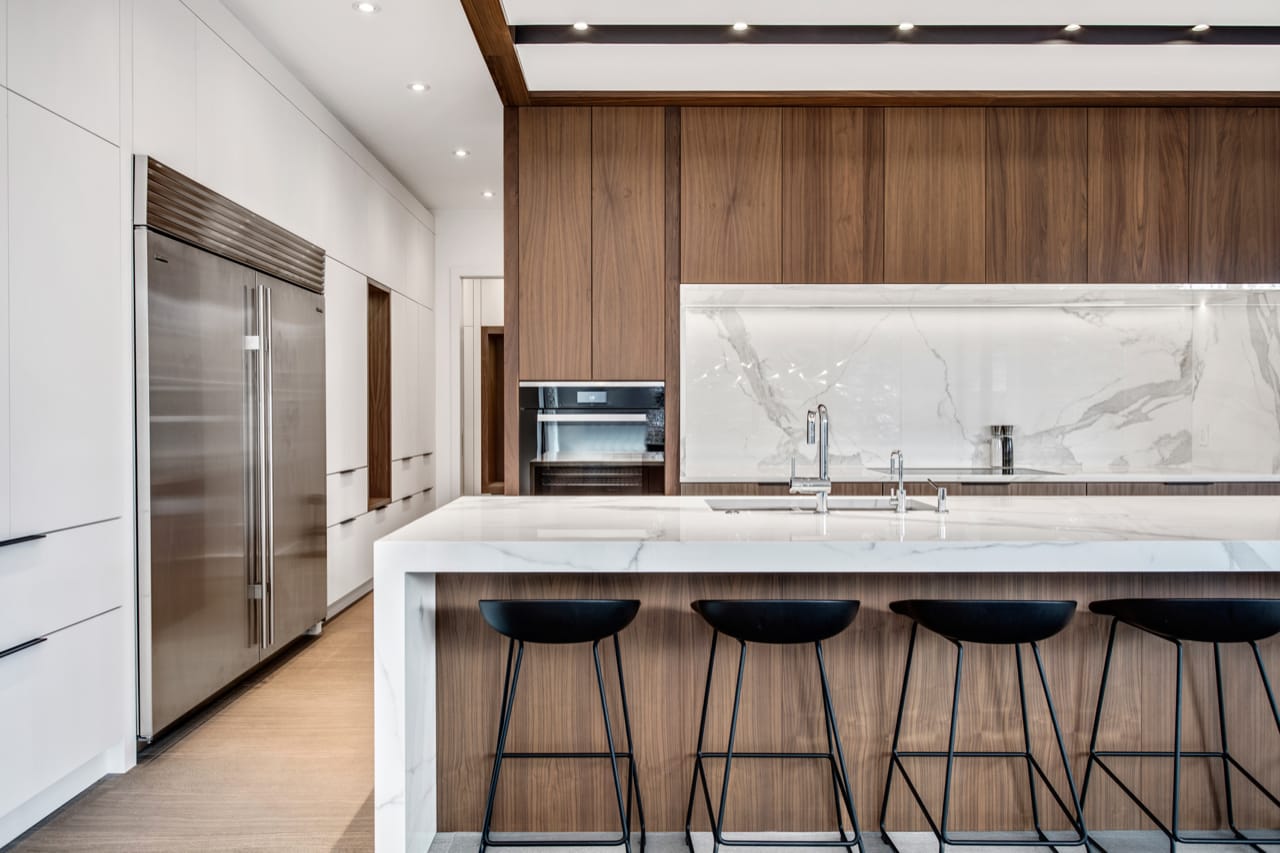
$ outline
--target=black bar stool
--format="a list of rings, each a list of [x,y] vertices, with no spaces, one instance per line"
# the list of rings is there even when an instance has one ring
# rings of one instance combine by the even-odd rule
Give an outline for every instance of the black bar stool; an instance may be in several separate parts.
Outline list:
[[[1248,844],[1261,851],[1260,845],[1280,845],[1280,835],[1273,831],[1268,837],[1247,837],[1236,825],[1231,779],[1233,769],[1260,791],[1271,803],[1280,808],[1280,800],[1236,760],[1229,750],[1220,645],[1246,643],[1251,648],[1278,730],[1280,726],[1280,712],[1258,648],[1257,643],[1280,632],[1280,599],[1115,599],[1092,602],[1089,609],[1112,620],[1090,744],[1090,752],[1080,796],[1086,797],[1094,764],[1104,771],[1169,840],[1171,851],[1179,844]],[[1176,648],[1175,723],[1172,751],[1102,750],[1097,749],[1101,718],[1119,624],[1123,623],[1168,641]],[[1184,649],[1184,642],[1205,642],[1213,644],[1221,751],[1183,751],[1181,747]],[[1185,835],[1179,830],[1181,765],[1183,757],[1216,759],[1222,762],[1228,824],[1234,836],[1230,838]],[[1165,825],[1103,759],[1111,757],[1156,757],[1173,759],[1173,783],[1171,825]]]
[[[822,649],[822,641],[840,633],[852,623],[860,602],[841,600],[699,600],[690,605],[714,630],[711,646],[691,787],[686,815],[685,838],[691,852],[693,848],[691,825],[696,791],[700,780],[716,852],[720,846],[817,847],[844,847],[851,852],[856,845],[861,852],[861,835],[854,807],[842,744],[840,739]],[[748,643],[783,644],[813,644],[820,674],[827,744],[827,752],[734,752]],[[838,828],[841,840],[784,841],[771,839],[723,838],[723,827],[733,759],[824,759],[830,763]],[[718,639],[722,633],[739,642],[740,650],[731,724],[726,752],[705,752],[703,748]],[[725,764],[718,809],[713,806],[703,761],[708,758],[724,758]],[[842,805],[849,815],[854,837],[850,838],[844,827]]]
[[[1059,633],[1072,620],[1076,607],[1075,601],[905,600],[890,603],[890,610],[913,620],[881,812],[880,835],[893,851],[899,851],[885,824],[895,770],[900,772],[907,787],[943,851],[946,845],[987,847],[1082,846],[1090,843],[1062,732],[1050,692],[1038,643]],[[956,758],[1017,758],[1026,761],[1034,825],[1039,844],[1025,839],[955,838],[948,835],[953,771]],[[957,711],[961,689],[965,643],[1012,645],[1016,662],[1025,749],[1021,751],[957,751]],[[899,744],[918,631],[922,626],[952,642],[957,654],[951,709],[948,749],[944,751],[901,751]],[[1070,809],[1032,753],[1021,645],[1031,646],[1069,788]],[[946,765],[941,820],[936,823],[902,761],[904,757],[946,758]],[[1040,810],[1035,784],[1037,775],[1071,824],[1075,835],[1065,839],[1050,839],[1041,827]]]
[[[485,621],[496,631],[509,638],[499,730],[479,849],[481,853],[488,847],[623,846],[631,852],[631,811],[633,793],[640,830],[640,850],[644,851],[646,838],[643,808],[633,752],[632,736],[618,635],[635,617],[641,604],[636,600],[481,600],[479,606]],[[502,762],[506,759],[544,759],[549,758],[610,759],[622,834],[615,839],[585,841],[576,839],[494,840],[490,836],[492,815]],[[526,644],[567,644],[590,643],[609,752],[506,752],[505,748]],[[625,752],[615,748],[599,650],[600,641],[611,636],[615,650],[626,742]],[[626,759],[629,765],[625,801],[618,764],[618,758]]]

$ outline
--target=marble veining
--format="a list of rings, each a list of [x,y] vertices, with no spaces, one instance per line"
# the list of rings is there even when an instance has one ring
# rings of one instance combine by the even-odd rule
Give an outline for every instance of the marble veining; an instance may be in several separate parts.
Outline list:
[[[813,451],[805,445],[804,411],[825,402],[832,416],[831,461],[835,478],[858,479],[863,468],[884,466],[892,449],[904,448],[912,466],[984,466],[990,464],[990,424],[1015,424],[1018,464],[1070,474],[1187,477],[1198,473],[1280,475],[1280,297],[1270,291],[1216,291],[1202,303],[1184,298],[1165,304],[1098,304],[1064,301],[1060,304],[994,304],[979,310],[942,301],[934,288],[923,303],[861,304],[780,304],[730,286],[683,286],[681,476],[688,481],[785,481],[793,458],[812,465]],[[829,289],[808,285],[823,302]]]

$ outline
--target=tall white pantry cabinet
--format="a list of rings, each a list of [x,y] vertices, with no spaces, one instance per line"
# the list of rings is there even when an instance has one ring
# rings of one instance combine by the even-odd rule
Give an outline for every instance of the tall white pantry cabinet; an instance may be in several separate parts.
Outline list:
[[[0,739],[0,847],[107,773],[125,771],[134,764],[136,715],[131,175],[133,154],[147,154],[325,249],[329,600],[331,613],[358,597],[372,582],[372,540],[434,508],[434,218],[217,0],[0,0],[0,442],[0,730],[16,735]],[[369,279],[392,291],[395,301],[393,345],[395,500],[370,513],[367,482],[367,290]]]

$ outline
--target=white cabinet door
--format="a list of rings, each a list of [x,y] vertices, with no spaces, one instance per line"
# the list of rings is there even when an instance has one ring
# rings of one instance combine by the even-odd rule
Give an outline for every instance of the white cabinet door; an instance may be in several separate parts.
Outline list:
[[[0,2],[0,86],[6,85],[7,81],[7,2]]]
[[[418,434],[417,422],[418,416],[417,389],[419,371],[417,341],[419,321],[417,315],[419,308],[416,303],[393,291],[390,295],[391,309],[391,453],[393,461],[417,454]]]
[[[9,295],[8,230],[7,223],[8,203],[0,205],[0,337],[0,394],[0,539],[9,538],[10,534],[10,418],[9,413],[10,399],[9,376]],[[0,97],[0,165],[0,199],[8,199],[7,114],[7,95]],[[0,2],[0,21],[4,15],[4,4]],[[0,64],[4,63],[3,56],[0,50]]]
[[[6,734],[0,741],[0,813],[4,815],[120,741],[132,730],[132,721],[127,719],[125,694],[133,676],[124,667],[127,632],[125,613],[119,608],[49,636],[45,642],[0,659],[0,731]]]
[[[120,152],[115,147],[19,97],[9,95],[9,228],[10,314],[11,528],[15,535],[54,530],[118,516],[123,512],[131,447],[126,430],[131,387],[124,333],[130,321],[121,258]]]
[[[102,137],[113,142],[119,142],[120,102],[119,62],[120,50],[120,17],[119,0],[8,0],[7,31],[8,87],[14,91]]]
[[[198,22],[189,9],[177,0],[133,0],[133,151],[151,156],[170,167],[190,176],[197,175],[196,142],[196,43]]]
[[[370,532],[373,524],[373,514],[368,513],[328,528],[328,604],[332,605],[372,578],[372,556]]]
[[[418,306],[418,366],[417,399],[418,408],[416,453],[426,453],[434,451],[436,378],[435,373],[435,313],[429,308]]]
[[[327,257],[325,279],[326,412],[327,473],[337,473],[368,465],[368,359],[367,282],[366,277]]]
[[[405,213],[408,224],[407,267],[407,295],[419,303],[429,307],[433,305],[434,289],[434,234],[410,214]]]
[[[351,471],[327,475],[327,526],[332,526],[351,519],[368,511],[368,467],[364,467]]]

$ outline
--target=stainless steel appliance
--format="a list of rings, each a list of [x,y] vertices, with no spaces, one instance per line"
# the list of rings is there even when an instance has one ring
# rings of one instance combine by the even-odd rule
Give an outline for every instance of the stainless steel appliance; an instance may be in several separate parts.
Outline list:
[[[665,439],[665,392],[663,383],[625,382],[602,384],[572,383],[521,383],[519,388],[521,473],[520,494],[603,495],[607,494],[662,494]]]
[[[323,287],[323,252],[152,161],[139,158],[135,239],[137,370],[139,737],[148,740],[324,619],[326,601],[324,336],[323,295],[308,288]],[[290,256],[311,258],[319,251],[320,278]]]

